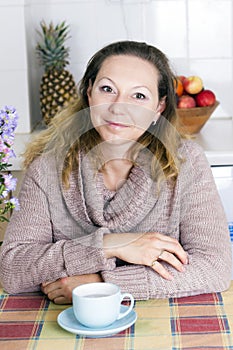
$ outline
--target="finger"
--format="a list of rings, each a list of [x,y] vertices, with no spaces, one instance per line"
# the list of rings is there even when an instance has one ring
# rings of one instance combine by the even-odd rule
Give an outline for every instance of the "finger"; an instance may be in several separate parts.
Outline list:
[[[159,256],[159,258],[158,259],[166,262],[172,266],[177,270],[181,272],[183,272],[185,270],[183,265],[181,261],[173,254],[170,253],[166,251],[163,251]]]
[[[56,289],[52,291],[48,293],[47,292],[47,297],[51,300],[53,301],[57,298],[64,297],[64,294],[62,290],[60,289]]]
[[[153,232],[155,233],[150,233],[148,234],[152,237],[154,244],[154,245],[157,249],[169,251],[177,256],[183,264],[187,264],[188,262],[188,258],[187,254],[177,239],[157,232]]]
[[[60,282],[59,280],[48,284],[45,286],[43,286],[43,289],[42,289],[45,294],[47,294],[53,292],[55,290],[59,289],[60,287]]]
[[[45,287],[49,285],[50,284],[54,283],[56,281],[46,281],[48,282],[44,282],[40,285],[43,287]]]
[[[173,254],[174,255],[180,260],[182,264],[187,264],[188,262],[187,254],[184,250],[183,248],[178,241],[174,240],[176,241],[171,242],[167,241],[164,241],[161,243],[163,247],[163,250]]]
[[[60,297],[58,297],[53,300],[54,303],[60,305],[67,304],[71,304],[72,302],[72,300],[70,299],[65,298],[67,297],[62,296]]]
[[[161,263],[160,264],[157,260],[153,262],[153,266],[151,266],[152,269],[157,272],[160,276],[164,278],[164,279],[171,280],[173,279],[173,276],[163,267]]]

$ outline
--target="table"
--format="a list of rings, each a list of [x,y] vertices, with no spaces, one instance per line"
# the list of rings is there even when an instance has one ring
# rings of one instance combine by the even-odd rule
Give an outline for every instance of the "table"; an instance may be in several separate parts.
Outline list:
[[[128,329],[111,337],[93,339],[75,335],[64,330],[56,323],[57,315],[70,305],[56,305],[49,301],[42,293],[33,293],[17,295],[9,295],[0,289],[1,300],[0,319],[0,350],[93,350],[176,350],[181,349],[186,350],[209,349],[233,349],[233,281],[227,292],[200,295],[191,297],[141,301],[135,302],[135,310],[138,316],[136,323]]]

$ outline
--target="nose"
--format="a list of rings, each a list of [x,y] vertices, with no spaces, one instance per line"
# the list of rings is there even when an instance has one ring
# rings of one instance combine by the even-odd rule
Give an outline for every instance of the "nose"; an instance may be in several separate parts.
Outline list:
[[[113,114],[118,115],[124,115],[126,112],[125,108],[124,103],[120,102],[114,102],[112,103],[111,103],[109,107],[109,111]]]
[[[118,115],[122,115],[126,114],[127,106],[126,97],[122,96],[124,95],[118,94],[120,95],[115,96],[114,100],[112,100],[109,106],[109,111],[114,114]]]

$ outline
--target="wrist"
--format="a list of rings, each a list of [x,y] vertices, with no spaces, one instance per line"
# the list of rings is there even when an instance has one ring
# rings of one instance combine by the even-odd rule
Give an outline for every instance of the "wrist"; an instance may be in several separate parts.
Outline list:
[[[105,257],[109,259],[114,257],[119,258],[124,260],[125,250],[133,241],[137,240],[140,235],[142,234],[128,233],[114,233],[110,234],[105,234],[103,238],[103,246],[105,254]]]
[[[118,236],[120,235],[112,233],[114,234],[105,234],[103,238],[103,248],[105,257],[108,259],[112,258],[117,257],[117,244]]]

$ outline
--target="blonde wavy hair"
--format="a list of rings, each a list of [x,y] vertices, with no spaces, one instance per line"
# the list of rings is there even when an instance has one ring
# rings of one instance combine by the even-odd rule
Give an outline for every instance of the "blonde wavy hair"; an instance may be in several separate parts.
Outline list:
[[[182,136],[177,131],[175,127],[177,122],[176,115],[176,98],[174,88],[174,81],[175,77],[170,68],[167,57],[159,50],[153,46],[141,42],[131,41],[120,41],[106,46],[97,52],[89,61],[84,75],[79,85],[79,98],[72,102],[52,119],[47,129],[40,132],[28,145],[24,154],[24,165],[26,169],[32,163],[34,159],[45,153],[52,152],[56,157],[64,160],[62,172],[62,181],[66,188],[69,188],[69,181],[71,172],[78,166],[78,154],[81,152],[87,153],[102,142],[100,136],[93,126],[90,118],[89,107],[87,92],[90,82],[93,84],[100,69],[105,59],[111,56],[120,55],[129,55],[141,58],[153,64],[159,74],[158,88],[159,100],[166,98],[166,106],[162,116],[158,120],[156,124],[149,127],[137,141],[137,147],[132,151],[136,154],[140,148],[146,148],[152,153],[151,168],[151,172],[153,179],[159,182],[164,177],[175,182],[178,174],[181,161],[178,155],[178,149]]]

